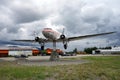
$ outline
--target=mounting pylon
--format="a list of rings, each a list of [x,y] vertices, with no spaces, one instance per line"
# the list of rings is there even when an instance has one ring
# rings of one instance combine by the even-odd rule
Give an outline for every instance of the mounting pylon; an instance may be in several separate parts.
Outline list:
[[[59,55],[56,51],[56,41],[53,41],[53,50],[50,57],[50,61],[55,61],[59,60]]]

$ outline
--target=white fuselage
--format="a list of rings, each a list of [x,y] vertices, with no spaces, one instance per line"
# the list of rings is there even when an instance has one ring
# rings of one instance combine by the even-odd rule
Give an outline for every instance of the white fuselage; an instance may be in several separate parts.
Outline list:
[[[51,29],[52,28],[44,28],[42,32],[42,33],[45,37],[49,39],[54,40],[58,39],[60,37],[60,33],[56,31]]]

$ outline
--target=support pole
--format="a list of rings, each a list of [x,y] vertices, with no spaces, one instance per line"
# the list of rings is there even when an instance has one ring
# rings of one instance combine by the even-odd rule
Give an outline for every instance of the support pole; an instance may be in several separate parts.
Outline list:
[[[53,51],[50,57],[50,61],[55,61],[59,60],[59,55],[56,51],[56,41],[53,41]]]

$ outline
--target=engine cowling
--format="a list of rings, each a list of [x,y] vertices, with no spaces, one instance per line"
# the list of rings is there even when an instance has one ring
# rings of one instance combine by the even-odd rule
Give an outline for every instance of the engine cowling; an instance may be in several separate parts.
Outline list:
[[[60,35],[60,39],[65,39],[66,38],[65,35],[61,34],[63,35]]]
[[[38,37],[35,37],[35,41],[39,43],[41,46],[41,50],[44,50],[44,46],[45,44],[43,39]]]
[[[41,39],[39,37],[35,37],[35,41],[37,42]]]

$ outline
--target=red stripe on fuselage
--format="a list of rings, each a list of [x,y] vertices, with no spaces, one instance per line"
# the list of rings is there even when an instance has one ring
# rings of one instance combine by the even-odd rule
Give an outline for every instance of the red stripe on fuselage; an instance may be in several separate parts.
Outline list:
[[[60,33],[57,32],[53,30],[43,30],[43,32],[52,32],[59,35]]]

